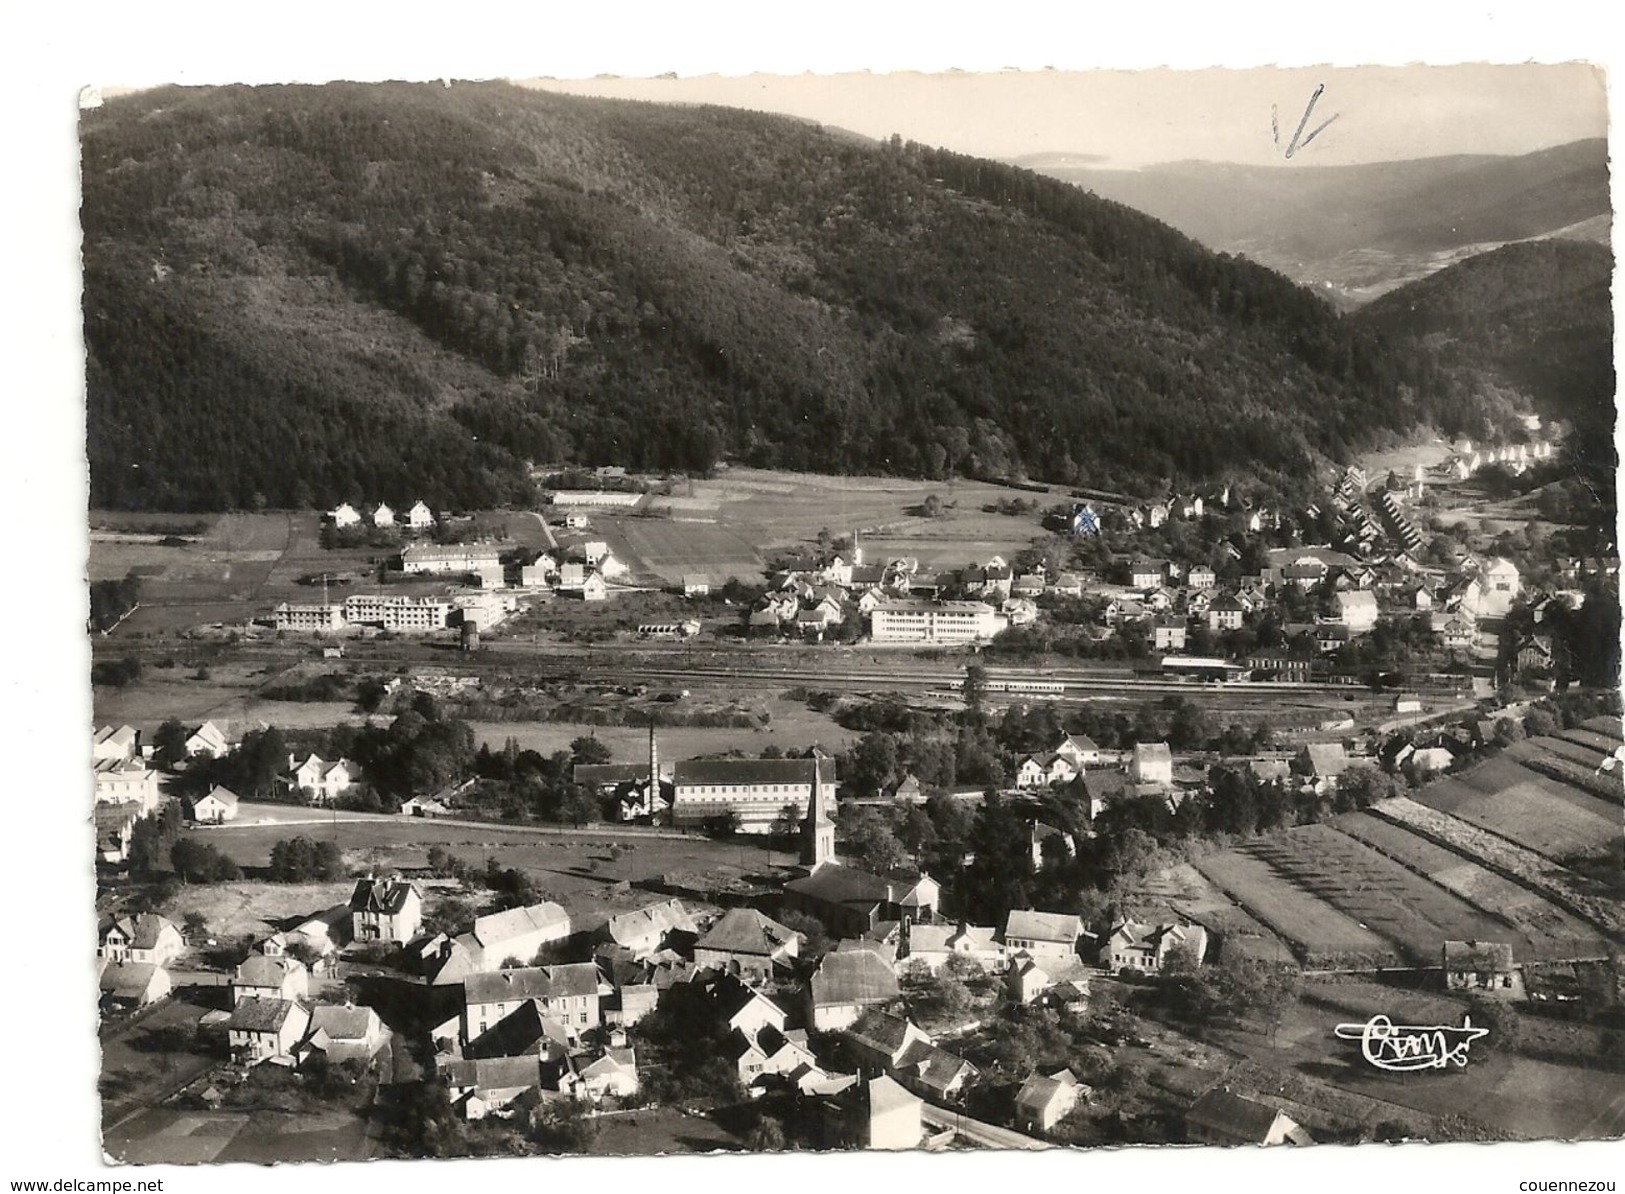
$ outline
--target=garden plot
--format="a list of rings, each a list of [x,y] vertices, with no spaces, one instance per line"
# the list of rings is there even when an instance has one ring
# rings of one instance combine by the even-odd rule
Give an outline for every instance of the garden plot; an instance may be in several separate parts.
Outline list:
[[[1232,849],[1204,857],[1195,864],[1198,870],[1252,915],[1293,946],[1306,964],[1330,967],[1397,966],[1405,963],[1391,944],[1320,897],[1289,881],[1262,859]]]
[[[1625,912],[1618,900],[1595,883],[1528,849],[1481,828],[1406,797],[1395,797],[1370,806],[1373,813],[1431,838],[1529,886],[1567,910],[1604,930],[1617,940],[1625,940]]]
[[[1521,934],[1361,842],[1325,825],[1305,825],[1249,844],[1246,851],[1267,862],[1294,885],[1322,899],[1395,945],[1410,965],[1435,966],[1444,940],[1510,940],[1518,952],[1526,954],[1530,943]]]
[[[1534,892],[1442,846],[1393,823],[1363,812],[1336,818],[1336,829],[1362,842],[1492,916],[1509,922],[1529,939],[1527,956],[1536,960],[1594,956],[1606,950],[1604,938],[1592,928]]]
[[[1561,782],[1500,758],[1456,777],[1433,782],[1417,794],[1418,803],[1472,823],[1553,859],[1599,854],[1617,846],[1621,837],[1618,810],[1565,786]]]

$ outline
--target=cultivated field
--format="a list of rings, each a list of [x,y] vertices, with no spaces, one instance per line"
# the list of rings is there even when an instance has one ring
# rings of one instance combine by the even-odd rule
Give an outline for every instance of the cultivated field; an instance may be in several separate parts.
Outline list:
[[[1482,910],[1512,923],[1529,939],[1531,958],[1598,957],[1606,952],[1606,941],[1596,930],[1530,890],[1396,824],[1363,812],[1339,817],[1334,823],[1337,829],[1361,841]]]
[[[1466,821],[1441,812],[1406,797],[1394,797],[1371,806],[1373,813],[1433,839],[1511,877],[1621,940],[1625,940],[1625,908],[1617,898],[1594,881],[1582,877],[1543,856]]]
[[[868,561],[895,556],[917,557],[923,569],[981,561],[993,554],[1010,555],[1043,533],[1036,515],[1008,516],[983,512],[983,506],[1016,498],[1036,500],[1041,507],[1068,500],[1064,492],[1045,496],[967,480],[932,482],[892,478],[840,477],[735,468],[714,479],[693,481],[691,496],[662,501],[682,519],[710,519],[762,551],[811,544],[823,528],[835,535],[858,533]],[[937,495],[946,508],[940,518],[926,520],[917,509],[930,494]]]
[[[1290,881],[1261,859],[1234,849],[1207,856],[1195,862],[1197,869],[1252,915],[1293,946],[1300,958],[1310,966],[1397,966],[1406,964],[1393,945],[1317,896]]]
[[[1424,805],[1472,823],[1554,859],[1603,854],[1618,847],[1621,836],[1621,810],[1556,779],[1525,767],[1508,753],[1459,774],[1433,782],[1417,793],[1416,799]]]
[[[1244,910],[1189,864],[1180,864],[1140,884],[1126,904],[1125,914],[1138,919],[1159,918],[1165,909],[1201,925],[1217,935],[1220,956],[1226,959],[1249,958],[1288,963],[1293,960],[1291,950],[1263,924]]]
[[[658,729],[658,745],[662,759],[673,760],[738,751],[755,757],[768,746],[799,750],[816,744],[832,752],[843,749],[859,736],[837,724],[826,715],[809,710],[803,703],[767,696],[751,702],[765,707],[771,720],[765,729],[691,726],[663,726]],[[523,749],[533,749],[545,755],[568,749],[572,740],[585,735],[596,737],[610,749],[613,762],[641,761],[647,757],[648,727],[636,725],[613,726],[560,722],[470,722],[478,741],[499,750],[510,737]],[[696,689],[696,696],[707,695]]]
[[[1392,943],[1408,964],[1424,967],[1437,965],[1444,940],[1509,940],[1517,956],[1527,957],[1533,943],[1528,938],[1361,842],[1327,825],[1305,825],[1250,843],[1244,851],[1264,861],[1296,887],[1324,901]]]
[[[559,901],[583,927],[598,923],[612,911],[649,902],[651,895],[619,886],[688,871],[714,877],[740,877],[794,862],[793,855],[769,852],[761,843],[721,843],[699,836],[675,838],[617,835],[611,827],[570,834],[539,826],[524,829],[391,817],[331,821],[317,813],[311,824],[234,825],[193,831],[246,868],[264,868],[274,842],[302,834],[320,841],[338,841],[350,870],[411,871],[426,867],[429,846],[440,845],[467,863],[480,867],[489,859],[527,873],[541,898]],[[348,880],[332,885],[318,884],[305,894],[284,885],[252,882],[188,889],[167,912],[176,916],[194,908],[204,913],[217,933],[231,932],[240,921],[251,926],[282,918],[307,915],[347,897],[353,883]]]
[[[645,519],[621,518],[600,520],[613,525],[625,539],[637,571],[650,573],[670,584],[680,583],[685,575],[699,575],[718,585],[732,576],[751,583],[762,578],[763,560],[759,553],[733,530],[713,524]]]
[[[273,1164],[281,1161],[364,1160],[374,1152],[365,1120],[346,1110],[298,1115],[261,1109],[252,1113],[187,1111],[155,1107],[106,1132],[103,1143],[108,1154],[121,1161],[137,1164],[194,1164],[240,1162],[254,1164]]]

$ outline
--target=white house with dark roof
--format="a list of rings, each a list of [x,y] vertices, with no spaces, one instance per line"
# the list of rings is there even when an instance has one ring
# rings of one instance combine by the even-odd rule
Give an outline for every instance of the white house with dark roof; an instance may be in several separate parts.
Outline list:
[[[729,909],[694,945],[693,956],[696,966],[713,967],[750,983],[768,982],[773,978],[776,967],[788,967],[798,954],[802,939],[799,934],[755,909],[741,907]]]
[[[422,897],[415,884],[399,876],[376,878],[370,876],[357,880],[349,901],[352,940],[359,942],[385,942],[403,945],[418,936],[422,919]]]
[[[435,519],[432,512],[423,501],[417,500],[408,512],[407,517],[408,526],[415,530],[424,530],[434,527]]]
[[[267,956],[255,953],[250,956],[235,969],[231,982],[231,995],[234,1005],[251,999],[298,1000],[308,997],[309,972],[303,963],[293,957],[283,956]]]
[[[237,1003],[226,1023],[229,1044],[233,1057],[250,1065],[277,1058],[292,1058],[296,1045],[306,1034],[310,1020],[310,1011],[301,1003],[293,1000],[269,997],[253,997]]]
[[[1159,973],[1176,951],[1184,952],[1200,965],[1205,957],[1208,943],[1206,930],[1201,925],[1169,923],[1151,923],[1123,920],[1113,925],[1100,948],[1099,963],[1110,971],[1116,973],[1131,969],[1148,974]]]
[[[865,949],[827,953],[812,974],[808,987],[809,1021],[817,1031],[830,1031],[851,1026],[868,1009],[883,1006],[899,998],[901,993],[894,970],[878,953]]]
[[[464,1041],[473,1040],[526,1001],[534,1001],[541,1012],[564,1027],[571,1037],[576,1037],[601,1023],[600,982],[596,965],[589,962],[501,970],[469,976],[464,982],[465,1000],[462,1027]]]
[[[185,950],[184,936],[172,921],[156,913],[146,912],[116,917],[104,922],[100,930],[97,956],[111,962],[129,962],[167,966]]]
[[[293,755],[289,755],[289,770],[283,781],[293,790],[307,795],[312,804],[328,805],[334,802],[358,781],[358,770],[351,761],[344,759],[329,762],[311,753],[302,761]]]
[[[1041,963],[1049,959],[1072,961],[1079,957],[1079,947],[1086,935],[1081,918],[1075,915],[1015,909],[1007,914],[1003,943],[1006,955],[1011,958],[1022,952]]]

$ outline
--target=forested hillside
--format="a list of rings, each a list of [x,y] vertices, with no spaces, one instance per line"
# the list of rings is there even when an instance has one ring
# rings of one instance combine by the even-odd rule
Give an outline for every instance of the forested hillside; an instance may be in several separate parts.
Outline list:
[[[1397,346],[1420,341],[1451,369],[1494,370],[1531,397],[1545,416],[1569,421],[1576,430],[1575,442],[1588,468],[1612,487],[1615,383],[1611,297],[1612,253],[1607,246],[1562,240],[1514,244],[1472,258],[1381,298],[1359,313],[1354,319]]]
[[[85,304],[92,501],[98,505],[176,509],[420,496],[437,505],[488,505],[525,496],[527,459],[705,470],[720,459],[834,472],[1007,473],[1134,489],[1227,474],[1285,485],[1307,478],[1313,460],[1425,420],[1448,432],[1481,433],[1485,407],[1470,376],[1435,371],[1408,345],[1393,345],[1267,269],[1210,252],[1152,218],[1019,168],[901,143],[871,146],[796,121],[741,111],[581,99],[492,84],[166,89],[120,97],[83,116]]]

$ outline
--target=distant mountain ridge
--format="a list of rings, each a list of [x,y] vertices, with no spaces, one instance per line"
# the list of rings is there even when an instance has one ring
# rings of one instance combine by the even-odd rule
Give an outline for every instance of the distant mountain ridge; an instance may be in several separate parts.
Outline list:
[[[529,459],[700,471],[723,459],[828,472],[1011,473],[1146,492],[1217,475],[1281,488],[1307,484],[1317,461],[1420,422],[1470,435],[1483,426],[1484,404],[1460,378],[1434,384],[1423,356],[1342,318],[1320,299],[1256,264],[1216,256],[1155,219],[1020,168],[896,141],[868,144],[803,122],[739,110],[586,99],[496,84],[163,89],[119,97],[82,116],[88,446],[93,503],[163,509],[326,504],[376,493],[408,493],[438,507],[530,500]]]
[[[1614,324],[1611,289],[1614,262],[1610,247],[1581,241],[1549,240],[1513,244],[1473,257],[1381,297],[1354,316],[1355,321],[1394,344],[1421,344],[1447,366],[1491,371],[1532,398],[1543,415],[1567,421],[1576,429],[1575,443],[1597,473],[1613,487],[1616,380],[1613,353]]]
[[[1303,283],[1326,291],[1346,305],[1364,301],[1461,258],[1509,242],[1561,235],[1607,242],[1610,211],[1606,139],[1583,140],[1518,156],[1458,155],[1346,166],[1317,166],[1302,158],[1276,167],[1193,161],[1158,164],[1129,172],[1069,164],[1072,154],[1027,155],[1016,162],[1160,218],[1216,251],[1242,253]]]

